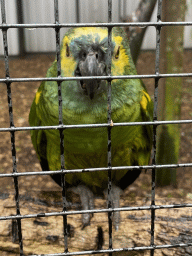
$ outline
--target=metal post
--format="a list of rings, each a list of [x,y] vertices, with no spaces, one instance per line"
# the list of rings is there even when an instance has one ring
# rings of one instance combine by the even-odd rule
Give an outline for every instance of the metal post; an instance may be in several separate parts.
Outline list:
[[[79,12],[80,8],[79,0],[76,0],[76,22],[79,23],[80,21],[80,10]]]
[[[8,49],[7,29],[8,28],[3,28],[5,29],[2,29],[3,34],[4,54],[5,64],[5,68],[6,78],[10,78],[9,69]],[[12,82],[9,81],[5,82],[7,86],[7,95],[8,101],[9,115],[10,127],[14,127],[13,112],[12,100],[11,89],[11,83]],[[11,139],[12,162],[13,164],[13,174],[17,173],[16,151],[15,142],[15,131],[10,131]],[[13,176],[14,182],[15,192],[16,212],[16,216],[20,216],[19,196],[19,195],[18,177]],[[17,223],[19,242],[20,252],[20,256],[23,256],[23,244],[22,237],[21,222],[21,218],[17,219]],[[6,24],[6,20],[5,1],[1,0],[1,8],[2,20],[2,24]]]
[[[155,79],[155,83],[154,102],[153,122],[157,121],[157,114],[158,98],[158,94],[159,76],[158,78],[159,73],[159,69],[160,51],[160,37],[161,27],[160,25],[156,27],[156,54],[155,69],[155,73],[157,76]],[[152,193],[151,202],[151,246],[155,246],[154,236],[155,234],[155,209],[153,208],[155,205],[155,175],[156,169],[153,169],[152,172],[152,186],[151,195]],[[155,165],[156,165],[156,142],[157,126],[155,123],[153,126],[153,140],[152,159],[152,164]],[[158,0],[158,7],[157,18],[157,22],[161,22],[162,1],[163,0]],[[151,256],[154,256],[155,249],[152,249],[151,252]]]
[[[109,166],[108,175],[108,207],[109,209],[112,208],[112,195],[111,189],[112,189],[111,170],[112,165],[111,162],[111,128],[113,128],[109,125],[108,128],[108,168]],[[108,27],[108,50],[107,55],[108,53],[107,64],[107,75],[110,76],[111,76],[111,54],[112,34],[112,27]],[[108,98],[107,102],[108,110],[108,118],[107,116],[108,124],[112,124],[111,123],[111,80],[108,80]],[[109,233],[109,249],[112,249],[112,212],[108,212]],[[108,0],[108,22],[109,24],[112,20],[112,0]],[[109,256],[112,256],[112,253],[109,253]]]
[[[66,195],[65,175],[65,168],[64,149],[64,129],[60,129],[59,131],[60,135],[60,149],[61,169],[62,172],[61,177],[62,192],[63,206],[63,213],[65,213],[67,209],[66,204],[67,204]],[[57,77],[61,77],[61,64],[60,45],[60,28],[59,26],[55,28],[56,38],[56,49],[57,67]],[[57,81],[58,85],[58,94],[59,114],[59,125],[63,125],[62,108],[62,98],[61,81]],[[65,250],[64,248],[65,253],[68,252],[68,248],[67,229],[67,215],[63,215],[63,219],[64,239],[64,244]],[[58,4],[58,0],[54,0],[55,21],[55,25],[59,25],[59,15]]]
[[[20,56],[24,56],[26,54],[25,45],[25,41],[24,28],[19,28],[18,31],[19,48],[19,52]],[[18,24],[23,24],[24,22],[23,5],[22,0],[17,0],[16,4],[17,16]]]

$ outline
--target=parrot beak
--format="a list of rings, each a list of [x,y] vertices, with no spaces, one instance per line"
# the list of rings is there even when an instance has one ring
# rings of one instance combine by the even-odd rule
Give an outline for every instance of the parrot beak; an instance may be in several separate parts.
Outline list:
[[[76,76],[102,76],[106,74],[105,70],[106,68],[105,64],[103,62],[99,62],[98,57],[98,53],[96,52],[90,51],[86,56],[84,60],[79,62],[79,64],[76,70]],[[81,87],[85,93],[86,94],[90,97],[91,101],[93,99],[95,94],[98,90],[100,88],[101,80],[92,79],[88,80],[90,79],[86,80],[80,80],[80,83]]]

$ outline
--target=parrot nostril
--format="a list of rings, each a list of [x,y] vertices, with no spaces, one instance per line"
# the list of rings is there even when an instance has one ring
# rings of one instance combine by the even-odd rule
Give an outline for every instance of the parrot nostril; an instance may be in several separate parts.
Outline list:
[[[75,76],[82,76],[80,70],[78,66],[75,71]]]

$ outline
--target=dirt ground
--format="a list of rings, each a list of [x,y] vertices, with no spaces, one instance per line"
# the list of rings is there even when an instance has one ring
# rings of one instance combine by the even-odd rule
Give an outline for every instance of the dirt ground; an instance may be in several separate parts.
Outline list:
[[[28,218],[22,220],[22,227],[24,250],[25,255],[53,253],[62,253],[64,249],[62,222],[62,217],[55,216],[44,218]],[[30,176],[19,178],[20,209],[22,215],[46,212],[58,212],[62,210],[62,200],[60,187],[55,184],[49,176]],[[156,210],[155,233],[155,244],[192,243],[192,208],[188,208]],[[113,248],[140,246],[150,246],[150,211],[141,211],[128,211],[121,212],[121,224],[118,231],[113,230]],[[108,233],[107,214],[95,214],[91,221],[91,225],[81,230],[81,215],[71,215],[67,218],[70,225],[68,244],[70,252],[91,250],[97,248],[96,236],[97,236],[97,227],[101,226],[104,234],[103,250],[108,248]],[[171,204],[192,203],[192,187],[191,168],[180,168],[177,172],[177,188],[170,187],[160,188],[156,188],[156,205]],[[28,82],[23,83],[15,83],[11,84],[14,121],[15,126],[28,126],[28,118],[30,107],[38,87],[40,83]],[[9,62],[10,66],[10,77],[44,77],[48,68],[54,59],[54,55],[29,55],[25,58],[11,58]],[[17,160],[17,168],[18,172],[37,171],[42,171],[31,142],[29,132],[15,132]],[[137,206],[150,205],[151,193],[151,173],[149,170],[147,173],[143,172],[133,185],[127,188],[124,193],[121,200],[121,206]],[[12,230],[14,226],[10,220],[0,221],[0,255],[5,256],[19,255],[19,246],[17,240]],[[0,178],[0,216],[16,215],[14,196],[14,186],[12,178]],[[12,173],[12,160],[11,153],[10,134],[5,132],[0,132],[0,173]],[[190,163],[192,160],[192,130],[190,124],[183,124],[181,127],[181,142],[179,163]],[[181,119],[191,119],[192,115],[192,78],[183,78],[183,91],[182,100]],[[154,74],[155,66],[155,56],[154,52],[142,52],[138,60],[137,69],[139,74]],[[9,118],[6,89],[6,85],[0,84],[0,127],[9,127]],[[182,248],[164,249],[155,250],[155,255],[192,255],[192,247]],[[184,72],[191,72],[192,68],[192,51],[186,51],[184,61]],[[145,83],[151,96],[153,97],[154,79],[145,79]],[[105,208],[106,204],[104,198],[96,198],[95,203],[95,208]],[[120,255],[150,255],[150,251],[141,251],[139,252],[128,252]],[[5,77],[4,61],[0,59],[0,78]],[[72,209],[78,209],[79,205],[74,197]]]

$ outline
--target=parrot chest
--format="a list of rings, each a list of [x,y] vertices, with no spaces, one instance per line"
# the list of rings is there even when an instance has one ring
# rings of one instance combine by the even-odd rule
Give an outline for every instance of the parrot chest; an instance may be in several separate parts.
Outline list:
[[[70,148],[69,152],[66,144],[65,158],[66,169],[79,169],[94,168],[107,167],[107,130],[100,135],[96,133],[90,140],[89,144],[82,144],[81,152],[79,147],[75,149]],[[112,132],[112,166],[125,166],[134,164],[133,155],[139,146],[139,149],[141,145],[140,139],[137,135],[137,132],[141,132],[139,130],[135,133],[138,127],[134,127],[132,130],[126,129],[128,127],[121,127],[122,129],[114,129]],[[98,171],[96,172],[74,173],[66,176],[66,181],[70,184],[78,184],[81,182],[89,186],[93,189],[102,188],[107,188],[108,176],[108,171]],[[112,182],[118,186],[118,183],[123,177],[127,172],[127,170],[112,170]],[[98,143],[99,140],[93,139],[98,137],[103,139],[101,144]],[[118,136],[121,134],[123,136]]]
[[[82,128],[68,129],[64,130],[64,149],[66,157],[66,163],[69,169],[78,168],[101,167],[106,166],[107,162],[107,154],[108,134],[107,127],[101,127],[99,128]],[[111,128],[112,151],[116,156],[118,153],[118,149],[123,152],[128,148],[134,147],[134,145],[136,142],[136,137],[142,133],[141,127],[137,126],[117,126]],[[59,131],[55,130],[47,130],[47,148],[48,150],[47,154],[47,158],[55,171],[56,163],[59,170],[58,162],[60,165],[60,161],[54,160],[56,158],[56,154],[60,159],[60,142]],[[117,123],[118,122],[137,121],[141,121],[141,117],[139,104],[136,104],[130,108],[130,107],[125,105],[125,106],[112,112],[112,121]],[[64,124],[76,124],[74,120],[78,120],[78,123],[106,123],[107,116],[106,113],[99,116],[99,120],[96,119],[95,115],[91,114],[87,116],[86,115],[78,116],[72,115],[65,110],[65,112],[63,111],[65,115]],[[81,159],[76,162],[76,158]]]
[[[107,128],[93,128],[91,129],[79,129],[81,130],[75,129],[66,130],[64,134],[64,143],[65,169],[81,169],[92,168],[107,167]],[[130,165],[133,163],[132,156],[133,152],[145,145],[143,145],[142,137],[138,136],[138,134],[142,134],[141,127],[132,126],[128,127],[113,127],[111,136],[112,142],[112,166],[121,166]],[[57,134],[56,138],[49,136],[47,143],[48,153],[47,151],[50,170],[60,170],[60,146],[59,133],[57,130]],[[90,182],[93,186],[93,179],[96,185],[101,187],[101,181],[106,183],[108,178],[106,170],[103,172],[99,172],[83,173],[74,173],[67,176],[67,182],[73,184],[75,180],[82,180],[87,183]],[[112,175],[115,180],[122,178],[127,171],[122,170],[118,175],[117,179],[117,171],[114,171]]]
[[[92,168],[107,167],[107,152],[108,136],[107,127],[103,127],[101,128],[82,128],[68,129],[64,130],[64,143],[65,169],[81,169]],[[115,126],[111,128],[112,151],[112,166],[124,166],[133,164],[132,156],[134,151],[137,151],[140,147],[144,147],[143,134],[142,126],[121,126],[117,127]],[[106,171],[100,172],[73,173],[66,175],[66,181],[70,184],[78,184],[81,182],[92,187],[101,187],[103,188],[107,186],[108,175]],[[53,130],[47,130],[46,133],[52,133],[47,135],[47,157],[50,170],[59,170],[61,166],[60,163],[60,144],[59,131]],[[112,112],[112,122],[142,121],[139,104],[136,104],[131,108],[125,105],[122,108]],[[78,120],[78,123],[106,123],[107,116],[106,112],[98,121],[93,114],[86,116],[85,120],[81,116],[81,122],[79,122],[79,116],[68,114],[66,110],[64,113],[67,118],[64,122],[66,124],[74,124],[74,120]],[[116,183],[126,174],[127,170],[112,171],[112,179]]]

